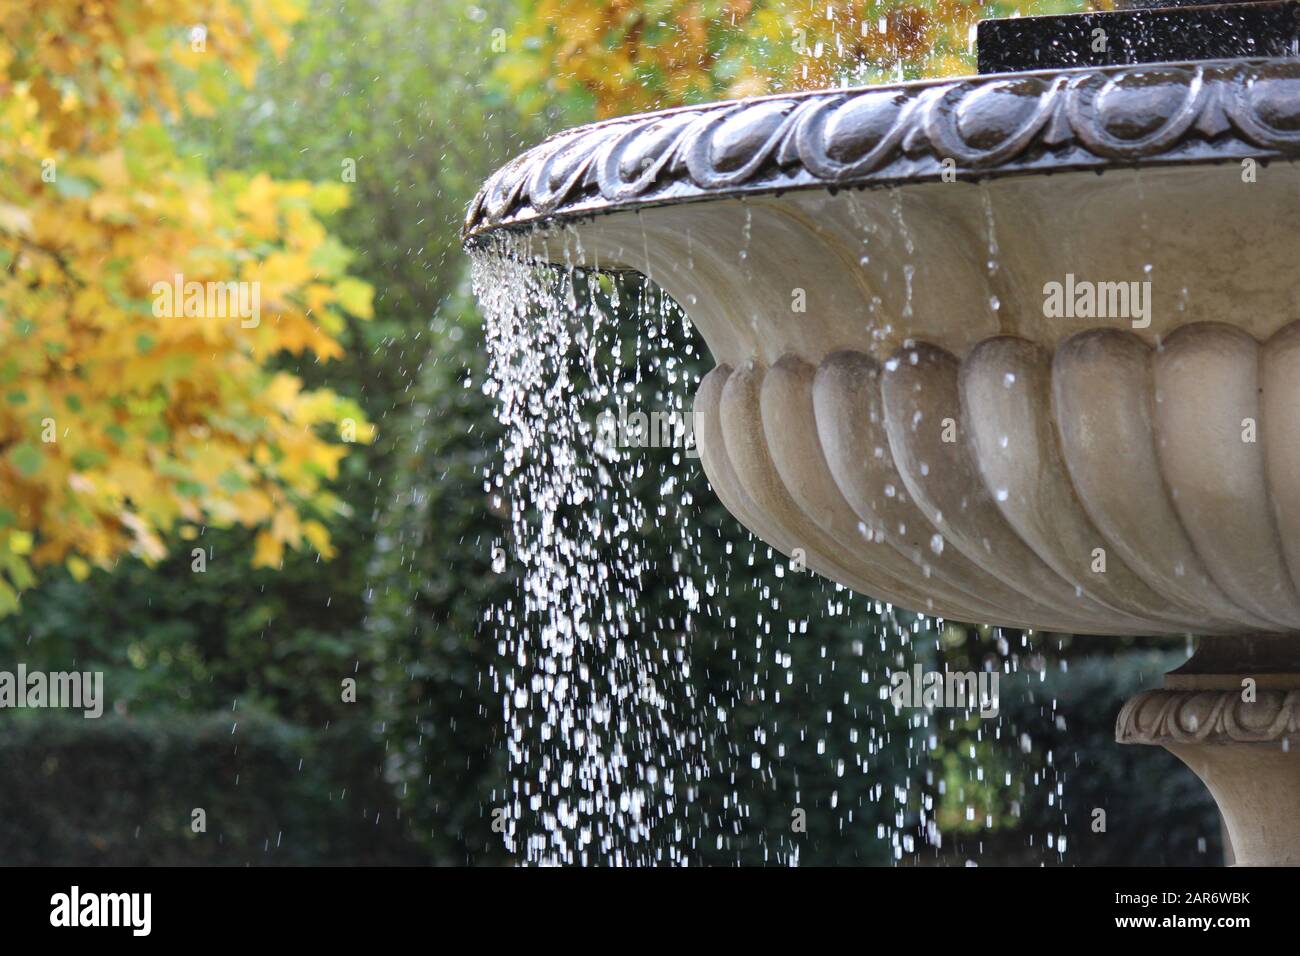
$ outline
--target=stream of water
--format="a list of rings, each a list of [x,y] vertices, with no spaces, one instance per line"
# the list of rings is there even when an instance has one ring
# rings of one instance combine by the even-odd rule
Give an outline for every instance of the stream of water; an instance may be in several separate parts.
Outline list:
[[[965,631],[864,597],[798,570],[722,512],[688,448],[623,447],[598,425],[602,413],[639,408],[686,417],[707,357],[681,308],[639,277],[605,275],[535,262],[525,239],[505,237],[475,253],[474,286],[484,315],[490,359],[484,390],[494,399],[505,436],[484,488],[511,516],[511,535],[500,551],[496,570],[519,578],[514,598],[486,612],[483,631],[496,641],[500,661],[492,673],[508,735],[511,792],[504,795],[504,841],[524,863],[690,864],[702,861],[800,863],[809,831],[842,835],[850,827],[872,827],[886,860],[923,863],[944,848],[947,827],[963,832],[978,855],[978,833],[1018,815],[1027,797],[1057,806],[1062,784],[1052,758],[997,719],[972,722],[969,712],[897,710],[886,694],[891,674],[919,662],[943,670],[943,651],[965,641]],[[1006,673],[1049,667],[1027,637],[989,633],[990,650]],[[1065,851],[1063,838],[1049,830],[1040,839],[1055,857]],[[1042,719],[1057,720],[1052,702]]]

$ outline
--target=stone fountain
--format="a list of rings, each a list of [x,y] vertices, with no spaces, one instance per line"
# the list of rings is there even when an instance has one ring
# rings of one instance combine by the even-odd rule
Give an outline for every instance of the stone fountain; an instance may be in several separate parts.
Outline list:
[[[1300,312],[1294,265],[1300,250],[1300,110],[1297,3],[1142,9],[981,23],[978,77],[761,97],[618,119],[559,134],[492,176],[468,211],[466,240],[488,244],[507,234],[523,255],[603,269],[635,269],[660,286],[688,312],[717,362],[696,393],[696,433],[703,465],[717,496],[751,532],[829,578],[876,598],[954,620],[1086,635],[1199,635],[1193,658],[1120,711],[1118,742],[1164,745],[1198,774],[1219,802],[1237,864],[1300,865]]]

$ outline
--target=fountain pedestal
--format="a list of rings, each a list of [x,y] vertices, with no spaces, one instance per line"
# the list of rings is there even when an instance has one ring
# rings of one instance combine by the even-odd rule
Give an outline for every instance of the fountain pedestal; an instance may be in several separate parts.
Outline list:
[[[1194,656],[1182,667],[1166,675],[1163,689],[1145,691],[1127,702],[1117,718],[1116,737],[1118,743],[1160,745],[1178,757],[1206,784],[1222,813],[1236,866],[1300,866],[1300,664],[1294,635],[1203,639]]]

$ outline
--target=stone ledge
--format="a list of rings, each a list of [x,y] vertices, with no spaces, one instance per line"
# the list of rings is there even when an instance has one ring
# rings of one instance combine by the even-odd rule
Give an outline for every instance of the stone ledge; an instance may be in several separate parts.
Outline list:
[[[1134,163],[1181,164],[1300,156],[1300,62],[1283,58],[1056,70],[782,95],[688,107],[612,120],[561,133],[514,159],[491,177],[469,207],[462,234],[469,242],[498,228],[671,203],[799,189],[896,185],[946,179],[977,179],[1016,174],[1105,169]]]

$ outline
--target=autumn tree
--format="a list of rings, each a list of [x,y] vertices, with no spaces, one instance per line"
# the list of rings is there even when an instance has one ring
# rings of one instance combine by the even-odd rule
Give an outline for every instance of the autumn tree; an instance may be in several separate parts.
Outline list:
[[[112,2],[0,2],[0,444],[0,612],[11,611],[41,565],[62,563],[78,578],[129,553],[151,562],[162,558],[168,533],[194,539],[202,526],[257,528],[254,564],[276,567],[286,546],[332,553],[326,522],[343,507],[328,488],[349,441],[369,441],[372,430],[355,403],[276,368],[277,356],[287,353],[323,362],[339,357],[343,313],[369,319],[372,289],[347,273],[350,255],[321,221],[347,204],[347,187],[208,170],[200,157],[180,155],[171,131],[179,117],[210,115],[233,78],[250,85],[262,47],[277,55],[289,45],[288,27],[302,14],[297,0],[124,0]]]
[[[1083,0],[536,0],[522,4],[524,14],[508,33],[498,75],[527,109],[539,109],[559,99],[579,116],[587,112],[606,117],[724,98],[973,72],[975,23],[980,19],[1018,14],[1042,14],[1082,9]]]

